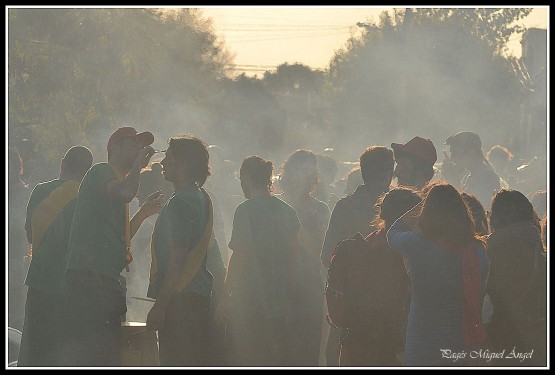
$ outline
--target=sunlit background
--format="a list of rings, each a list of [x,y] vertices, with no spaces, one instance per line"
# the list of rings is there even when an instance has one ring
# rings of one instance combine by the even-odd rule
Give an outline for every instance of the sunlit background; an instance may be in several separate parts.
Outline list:
[[[255,154],[273,162],[275,175],[292,151],[302,148],[333,156],[339,164],[338,183],[351,169],[367,146],[406,142],[415,136],[431,139],[437,149],[439,168],[446,138],[462,130],[478,132],[485,152],[498,143],[514,153],[513,166],[528,185],[521,185],[526,195],[548,187],[549,133],[548,93],[549,43],[548,7],[536,7],[524,18],[513,21],[523,27],[520,33],[502,34],[512,27],[497,19],[477,20],[484,12],[471,13],[476,24],[460,24],[466,14],[447,15],[425,9],[413,12],[418,21],[403,27],[404,7],[384,21],[380,17],[387,8],[361,7],[233,7],[171,8],[160,11],[154,8],[72,8],[64,7],[13,7],[6,9],[6,147],[16,148],[22,157],[21,183],[16,169],[14,178],[6,167],[6,190],[28,184],[18,200],[12,192],[6,195],[6,221],[9,225],[9,255],[13,248],[19,260],[25,257],[28,244],[23,228],[29,191],[38,183],[58,177],[60,160],[68,148],[79,143],[92,149],[95,162],[106,161],[106,145],[109,135],[120,126],[131,125],[140,131],[149,130],[155,135],[154,148],[166,150],[168,137],[190,132],[222,150],[218,156],[226,167],[236,171],[245,157]],[[128,277],[128,319],[143,320],[151,303],[129,297],[144,297],[148,285],[149,247],[152,225],[144,225],[133,241],[135,262]],[[234,209],[244,199],[238,181],[232,177],[220,185],[234,198],[225,200],[225,235],[229,241]],[[524,10],[501,8],[511,21]],[[526,53],[522,54],[521,39],[526,28]],[[214,184],[218,171],[206,183]],[[164,155],[158,153],[152,161],[159,161]]]
[[[201,7],[205,16],[211,19],[216,32],[235,56],[234,68],[250,76],[273,70],[281,63],[301,63],[316,69],[326,69],[335,51],[345,47],[346,40],[360,35],[364,27],[356,25],[378,20],[381,13],[393,8],[367,7],[284,7],[239,7],[235,6],[223,7]],[[548,7],[536,7],[527,17],[517,22],[527,27],[547,28],[548,18]],[[520,57],[522,33],[515,33],[507,44],[509,54]]]

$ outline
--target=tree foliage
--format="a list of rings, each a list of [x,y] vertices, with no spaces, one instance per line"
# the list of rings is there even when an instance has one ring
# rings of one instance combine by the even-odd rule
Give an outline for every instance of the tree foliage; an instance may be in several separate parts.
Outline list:
[[[24,134],[36,144],[35,152],[54,164],[72,144],[83,144],[91,147],[99,159],[104,159],[106,138],[114,129],[125,124],[156,131],[168,124],[183,121],[179,108],[209,106],[206,100],[216,81],[224,76],[229,54],[219,45],[208,21],[203,20],[195,9],[176,9],[170,13],[155,9],[8,9],[9,33],[8,60],[9,128],[12,135]],[[190,125],[193,130],[203,120],[191,115]]]
[[[344,139],[358,151],[370,144],[388,144],[392,142],[406,141],[417,135],[432,139],[438,148],[451,133],[463,130],[473,130],[483,135],[486,144],[495,140],[511,146],[509,136],[520,129],[520,85],[508,60],[499,54],[500,46],[513,28],[508,25],[527,11],[456,9],[420,9],[408,11],[398,9],[393,14],[383,13],[378,23],[368,23],[363,38],[350,41],[345,49],[337,53],[330,65],[329,79],[333,88],[330,98],[335,123],[344,122]]]
[[[515,61],[503,56],[505,45],[514,32],[521,31],[517,21],[531,12],[525,8],[413,8],[384,12],[377,22],[362,24],[366,29],[362,37],[352,38],[333,57],[326,72],[316,71],[301,64],[282,64],[273,72],[266,72],[262,78],[230,77],[231,55],[214,33],[210,20],[204,19],[200,9],[82,8],[9,8],[8,13],[8,126],[10,142],[25,151],[26,159],[35,157],[35,171],[46,173],[35,176],[36,180],[50,179],[57,169],[59,159],[72,144],[84,144],[93,150],[96,160],[105,160],[105,141],[115,128],[127,124],[152,131],[156,136],[157,147],[165,148],[165,139],[179,133],[194,133],[212,144],[220,144],[235,161],[254,153],[278,161],[297,148],[309,148],[318,151],[326,147],[334,147],[339,158],[353,160],[369,145],[406,141],[416,135],[432,139],[438,149],[448,135],[458,130],[474,130],[483,136],[484,143],[504,143],[518,153],[523,90],[514,69]]]

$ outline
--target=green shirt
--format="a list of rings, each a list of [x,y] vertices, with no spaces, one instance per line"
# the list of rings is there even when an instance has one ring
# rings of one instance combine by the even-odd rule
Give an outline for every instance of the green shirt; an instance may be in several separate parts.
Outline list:
[[[108,163],[102,162],[92,166],[84,177],[80,187],[70,234],[67,266],[67,270],[73,269],[88,270],[113,279],[118,280],[121,272],[126,267],[126,246],[124,238],[124,216],[125,204],[110,197],[105,193],[105,188],[108,181],[117,179],[114,170]]]
[[[25,281],[25,285],[51,293],[57,294],[61,294],[65,293],[65,271],[68,241],[71,223],[75,207],[75,200],[66,205],[50,225],[40,244],[34,244],[33,249],[33,255]],[[33,215],[37,207],[56,189],[64,182],[63,180],[55,179],[50,181],[37,184],[32,192],[27,206],[25,227],[32,230],[31,225]]]
[[[278,198],[273,196],[249,198],[238,206],[234,216],[232,233],[229,247],[235,252],[246,251],[247,266],[243,275],[237,280],[237,284],[232,292],[230,302],[232,306],[236,311],[268,317],[276,317],[283,316],[287,313],[289,302],[288,287],[290,260],[299,229],[300,224],[295,210],[286,203]]]
[[[162,287],[165,274],[168,268],[170,249],[175,246],[185,248],[189,252],[199,243],[209,219],[207,202],[201,190],[195,186],[187,186],[172,194],[162,208],[154,226],[152,239],[158,270],[157,278],[151,281],[148,289],[147,296],[156,299]],[[202,266],[189,284],[182,292],[192,292],[205,296],[211,296],[213,284],[213,277],[206,267],[206,255]]]

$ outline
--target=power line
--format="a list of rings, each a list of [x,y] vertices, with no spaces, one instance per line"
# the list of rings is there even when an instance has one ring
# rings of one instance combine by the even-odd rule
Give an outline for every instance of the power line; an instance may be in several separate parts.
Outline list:
[[[287,31],[298,31],[302,32],[317,31],[326,31],[337,30],[348,29],[353,26],[343,26],[341,27],[315,28],[281,28],[283,29],[271,28],[256,29],[250,28],[222,29],[219,31],[226,32],[232,32],[236,31],[249,32],[264,32]]]
[[[246,67],[263,68],[277,68],[277,66],[275,65],[258,65],[240,64],[226,64],[227,66],[242,67]]]
[[[316,37],[324,37],[335,36],[345,34],[345,32],[341,33],[333,33],[313,35],[305,35],[283,36],[279,36],[277,35],[273,37],[270,37],[262,39],[256,39],[236,40],[229,40],[230,42],[235,43],[253,42],[274,41],[292,39],[298,39]]]
[[[269,69],[264,69],[246,68],[236,68],[232,70],[234,70],[242,72],[266,72],[271,70]]]
[[[341,23],[343,24],[332,24],[328,23],[322,24],[309,24],[302,22],[303,23],[291,24],[284,24],[274,23],[270,24],[258,23],[226,23],[224,27],[242,27],[247,26],[247,27],[251,26],[258,27],[290,27],[311,28],[318,28],[341,27],[345,27],[354,26],[350,23],[348,24]]]
[[[310,20],[304,20],[294,19],[296,20],[290,19],[277,18],[267,17],[263,17],[241,16],[241,18],[250,19],[269,20],[279,21],[294,22],[304,22],[302,23],[307,24],[314,21]],[[326,25],[328,24],[317,23],[311,24],[313,25]]]

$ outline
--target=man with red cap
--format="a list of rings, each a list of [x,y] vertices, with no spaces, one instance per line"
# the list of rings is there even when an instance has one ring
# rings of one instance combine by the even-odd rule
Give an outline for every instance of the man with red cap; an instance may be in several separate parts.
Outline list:
[[[161,193],[157,192],[148,197],[133,218],[129,221],[129,203],[136,195],[139,185],[139,177],[141,169],[145,168],[155,152],[151,145],[155,139],[151,132],[138,133],[134,128],[126,126],[118,129],[110,136],[107,147],[109,161],[95,164],[89,169],[82,181],[76,201],[76,206],[69,238],[66,271],[68,290],[68,345],[66,357],[69,366],[121,366],[121,317],[126,311],[125,294],[119,282],[120,273],[132,260],[130,249],[130,240],[144,220],[149,216],[159,211],[161,203]]]
[[[390,144],[394,152],[394,158],[397,164],[393,174],[397,179],[397,184],[400,186],[413,187],[417,189],[421,189],[433,178],[434,174],[433,166],[437,160],[437,155],[435,147],[430,139],[425,139],[417,136],[404,144],[394,143]]]

